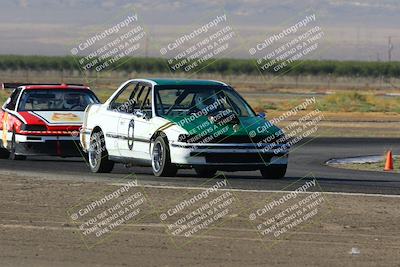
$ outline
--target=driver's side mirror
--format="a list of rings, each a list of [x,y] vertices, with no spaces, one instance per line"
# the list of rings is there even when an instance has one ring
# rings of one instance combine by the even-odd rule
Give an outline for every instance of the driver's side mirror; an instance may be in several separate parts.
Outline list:
[[[4,104],[4,107],[8,109],[12,109],[12,107],[10,107],[11,99],[12,98],[8,98]]]
[[[138,118],[142,118],[146,119],[146,113],[141,110],[135,110],[134,115],[138,117]]]
[[[260,112],[256,115],[258,115],[258,117],[265,119],[267,119],[267,117],[266,113],[262,112]]]

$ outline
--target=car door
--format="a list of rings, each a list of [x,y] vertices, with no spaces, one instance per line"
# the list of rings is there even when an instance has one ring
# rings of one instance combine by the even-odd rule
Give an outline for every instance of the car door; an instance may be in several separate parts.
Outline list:
[[[107,148],[110,155],[117,156],[123,156],[121,152],[125,145],[127,141],[127,133],[129,124],[124,124],[132,118],[134,96],[136,92],[138,86],[138,82],[132,82],[125,85],[111,101],[108,107],[104,119],[105,123]]]
[[[119,130],[121,131],[119,135],[126,135],[127,139],[122,142],[120,148],[120,152],[122,156],[142,160],[149,160],[150,158],[149,150],[150,146],[150,139],[155,130],[152,122],[153,118],[152,109],[152,85],[145,83],[140,83],[134,96],[134,104],[132,116],[121,117]]]

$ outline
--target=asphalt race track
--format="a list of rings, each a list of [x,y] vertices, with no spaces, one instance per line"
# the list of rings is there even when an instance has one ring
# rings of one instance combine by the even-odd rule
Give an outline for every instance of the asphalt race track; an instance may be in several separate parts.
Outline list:
[[[347,157],[365,155],[376,155],[383,154],[388,149],[392,149],[395,154],[400,154],[400,144],[399,139],[391,138],[316,138],[305,140],[293,148],[289,158],[289,167],[285,178],[281,180],[268,180],[262,179],[258,172],[247,172],[225,173],[232,188],[250,190],[282,190],[286,186],[301,178],[315,176],[324,192],[337,192],[383,194],[393,194],[400,195],[400,174],[392,173],[345,170],[327,166],[323,163],[332,158]],[[207,178],[194,177],[194,171],[186,170],[181,170],[176,177],[169,177],[159,178],[153,176],[150,168],[142,168],[136,167],[128,168],[118,163],[111,174],[94,174],[90,172],[85,162],[78,158],[68,159],[43,157],[37,158],[31,157],[24,161],[0,160],[0,174],[18,175],[50,179],[57,179],[79,181],[87,181],[103,183],[113,183],[124,177],[135,176],[141,184],[146,185],[158,186],[191,187],[198,186],[205,182]]]

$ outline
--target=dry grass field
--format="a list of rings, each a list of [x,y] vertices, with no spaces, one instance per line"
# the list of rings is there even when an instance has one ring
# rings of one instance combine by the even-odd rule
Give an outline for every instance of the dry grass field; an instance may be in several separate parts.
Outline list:
[[[282,76],[271,77],[253,76],[225,76],[213,74],[205,75],[179,76],[179,78],[196,78],[220,80],[228,83],[238,90],[257,112],[266,112],[269,119],[277,117],[292,109],[303,102],[308,98],[314,97],[316,101],[305,110],[301,111],[281,122],[280,126],[284,126],[313,110],[318,109],[324,114],[324,118],[319,124],[319,129],[315,134],[319,136],[335,136],[358,137],[362,136],[379,137],[400,137],[400,80],[396,79],[368,78],[325,77],[315,76],[300,77]],[[88,76],[79,72],[19,71],[2,71],[0,75],[2,82],[51,82],[82,83],[90,86],[102,101],[106,100],[120,84],[130,78],[143,77],[178,77],[168,73],[139,73],[105,72],[95,75]],[[4,102],[10,92],[0,90],[0,102]]]

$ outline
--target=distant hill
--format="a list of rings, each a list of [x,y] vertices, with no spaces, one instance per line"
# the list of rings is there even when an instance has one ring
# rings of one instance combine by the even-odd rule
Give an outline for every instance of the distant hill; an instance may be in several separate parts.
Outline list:
[[[110,19],[116,18],[132,4],[146,27],[153,42],[149,47],[149,55],[159,56],[157,44],[175,38],[198,22],[206,21],[210,14],[225,10],[228,15],[229,21],[246,41],[243,50],[234,51],[233,57],[249,57],[246,48],[270,32],[276,31],[286,21],[294,20],[309,9],[317,15],[317,22],[327,34],[324,43],[326,48],[322,54],[312,56],[317,59],[376,60],[387,60],[387,36],[393,36],[393,60],[400,60],[400,33],[398,26],[400,19],[400,0],[319,0],[254,0],[250,1],[228,0],[170,0],[136,0],[87,0],[83,1],[73,0],[3,0],[1,4],[0,31],[0,54],[27,54],[60,55],[68,54],[69,48],[87,33],[90,28],[107,24]]]

